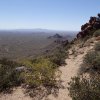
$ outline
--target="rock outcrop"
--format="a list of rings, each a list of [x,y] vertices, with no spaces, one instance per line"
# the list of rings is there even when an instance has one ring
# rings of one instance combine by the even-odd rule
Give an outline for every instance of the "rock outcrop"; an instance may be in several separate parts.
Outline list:
[[[97,17],[90,17],[90,18],[89,22],[81,26],[81,31],[77,34],[77,38],[83,38],[88,35],[90,35],[90,31],[95,30],[96,30],[100,29],[100,15],[99,13]]]

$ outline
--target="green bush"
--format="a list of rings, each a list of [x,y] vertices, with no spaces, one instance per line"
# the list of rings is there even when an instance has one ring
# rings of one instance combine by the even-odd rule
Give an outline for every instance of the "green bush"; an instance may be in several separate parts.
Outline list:
[[[28,85],[30,86],[28,87],[36,87],[34,88],[41,86],[55,86],[56,84],[56,79],[55,74],[56,68],[55,70],[56,67],[57,66],[48,59],[43,58],[39,58],[34,60],[28,61],[26,61],[25,64],[26,66],[30,66],[28,67],[32,70],[26,73],[23,73],[23,75],[25,79],[25,83]]]
[[[97,53],[93,51],[91,51],[87,53],[84,58],[83,63],[87,65],[88,66],[93,66],[94,61],[96,58],[97,57]]]
[[[56,65],[61,66],[63,64],[65,64],[65,59],[67,58],[67,54],[68,54],[65,49],[66,48],[60,48],[58,49],[54,52],[52,56],[48,57],[49,59],[50,57],[51,62],[55,63]]]
[[[100,52],[94,51],[90,51],[92,52],[88,52],[85,56],[83,62],[83,63],[80,68],[80,72],[81,74],[87,72],[93,73],[96,72],[100,72]]]
[[[62,65],[63,64],[65,64],[65,56],[62,55],[64,54],[56,54],[51,57],[50,58],[51,62],[56,63],[54,64],[58,65],[58,67]]]
[[[20,84],[21,80],[20,77],[20,73],[17,73],[15,70],[15,69],[18,64],[16,62],[5,59],[1,59],[0,62],[0,92],[11,88],[12,87]]]
[[[89,78],[77,77],[72,78],[72,79],[69,83],[69,85],[68,89],[70,93],[69,95],[72,97],[72,100],[100,100],[100,76],[95,76],[95,77],[88,79]]]
[[[100,36],[100,29],[96,31],[95,31],[93,35],[96,37]]]

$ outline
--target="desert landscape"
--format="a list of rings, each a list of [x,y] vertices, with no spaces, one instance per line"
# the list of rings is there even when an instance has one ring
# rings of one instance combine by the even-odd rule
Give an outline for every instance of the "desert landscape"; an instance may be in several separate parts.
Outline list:
[[[100,1],[90,0],[78,0],[76,1],[70,0],[15,0],[1,0],[0,3],[0,100],[100,100],[100,10],[99,12],[100,5]]]

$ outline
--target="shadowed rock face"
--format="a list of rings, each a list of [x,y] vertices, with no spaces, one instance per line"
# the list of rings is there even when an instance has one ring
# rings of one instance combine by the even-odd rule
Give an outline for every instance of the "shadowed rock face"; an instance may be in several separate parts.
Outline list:
[[[89,32],[94,29],[97,29],[95,30],[100,29],[100,14],[99,12],[98,17],[90,17],[90,18],[89,22],[81,26],[81,31],[77,34],[77,38],[83,38],[88,35],[89,35]]]

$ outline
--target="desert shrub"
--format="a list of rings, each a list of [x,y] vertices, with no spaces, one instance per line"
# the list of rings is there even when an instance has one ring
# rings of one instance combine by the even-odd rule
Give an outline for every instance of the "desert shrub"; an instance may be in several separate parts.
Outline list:
[[[96,37],[100,36],[100,29],[96,31],[95,31],[93,35]]]
[[[28,61],[27,62],[25,65],[30,67],[31,69],[32,70],[23,74],[23,75],[25,79],[25,83],[31,87],[35,88],[41,86],[55,86],[56,82],[55,77],[55,72],[56,68],[55,70],[56,67],[54,66],[57,66],[48,59],[43,58],[39,58],[34,60]]]
[[[96,72],[100,72],[100,42],[96,43],[94,47],[94,51],[91,51],[86,54],[83,60],[83,62],[81,66],[79,71],[80,71],[81,74],[85,72],[91,72],[89,73],[93,72],[92,73]]]
[[[67,58],[67,54],[68,54],[66,50],[64,49],[66,48],[60,48],[58,49],[54,52],[52,56],[49,57],[51,62],[55,63],[56,65],[61,66],[63,64],[65,64],[65,58]]]
[[[97,53],[93,51],[91,51],[87,53],[84,58],[83,63],[84,63],[88,66],[89,66],[93,65],[94,61],[95,58],[96,60],[97,54]]]
[[[99,51],[100,53],[100,42],[99,42],[97,43],[96,44],[94,48],[95,48],[95,51]]]
[[[63,64],[65,64],[65,60],[64,62],[65,58],[64,54],[56,54],[51,57],[50,58],[51,62],[52,62],[58,65],[58,67]]]
[[[9,59],[1,59],[0,62],[0,92],[11,88],[11,87],[19,85],[21,83],[20,74],[21,73],[17,73],[15,70],[15,69],[18,64],[16,62],[8,60]]]
[[[82,73],[80,74],[87,72],[93,73],[96,72],[100,72],[100,52],[94,51],[90,51],[92,52],[88,52],[85,56],[82,64],[79,71],[81,71],[78,73]]]
[[[72,100],[100,100],[100,77],[99,76],[95,76],[95,77],[88,79],[89,78],[77,77],[72,78],[72,79],[69,83],[69,85],[68,89],[70,93],[69,94],[72,98]]]

